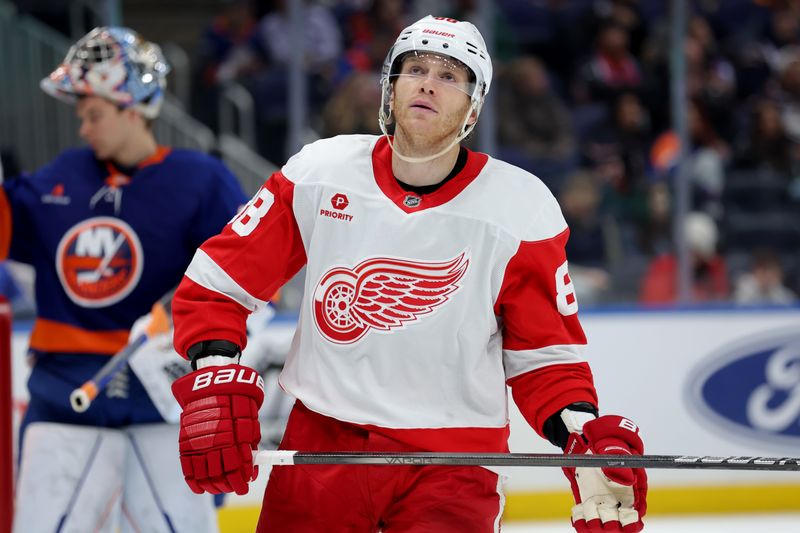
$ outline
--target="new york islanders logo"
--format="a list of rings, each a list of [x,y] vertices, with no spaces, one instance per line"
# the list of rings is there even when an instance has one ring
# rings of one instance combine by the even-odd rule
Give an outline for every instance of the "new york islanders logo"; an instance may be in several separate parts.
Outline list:
[[[365,260],[354,268],[340,267],[332,268],[321,277],[314,291],[313,313],[316,325],[321,334],[329,341],[340,344],[356,343],[372,329],[386,333],[403,327],[430,314],[449,300],[450,296],[460,288],[458,284],[466,272],[470,263],[468,251],[450,260],[442,262],[426,262],[382,257]]]
[[[56,256],[56,267],[59,278],[66,293],[73,302],[84,307],[103,307],[117,303],[130,293],[139,281],[143,265],[143,253],[139,238],[130,226],[121,220],[110,217],[94,217],[77,224],[67,231],[59,243]]]

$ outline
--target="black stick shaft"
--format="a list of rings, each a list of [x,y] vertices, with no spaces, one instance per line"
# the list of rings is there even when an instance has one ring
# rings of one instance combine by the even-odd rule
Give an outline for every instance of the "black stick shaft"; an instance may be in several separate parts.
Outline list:
[[[575,455],[553,454],[495,453],[393,453],[337,452],[312,453],[285,451],[262,451],[255,454],[255,462],[266,465],[303,465],[340,464],[373,465],[421,465],[482,466],[506,467],[511,466],[544,467],[606,467],[664,469],[703,469],[757,471],[800,471],[800,458],[793,457],[727,456],[631,455]]]

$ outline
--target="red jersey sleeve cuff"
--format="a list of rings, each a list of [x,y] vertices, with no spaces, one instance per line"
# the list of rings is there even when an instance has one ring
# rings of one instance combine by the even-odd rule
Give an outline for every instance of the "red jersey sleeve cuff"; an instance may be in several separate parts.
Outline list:
[[[593,382],[593,377],[588,363],[580,363],[551,365],[516,376],[508,381],[515,402],[525,419],[538,434],[545,438],[542,429],[546,420],[555,413],[572,403],[587,402],[598,407],[597,395]]]

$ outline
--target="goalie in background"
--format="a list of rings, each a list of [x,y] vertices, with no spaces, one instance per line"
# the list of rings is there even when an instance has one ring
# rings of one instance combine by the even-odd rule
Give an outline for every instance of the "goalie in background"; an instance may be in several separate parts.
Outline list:
[[[0,189],[0,257],[31,264],[36,270],[36,318],[30,340],[31,375],[29,381],[30,403],[21,425],[21,460],[16,498],[15,531],[161,531],[211,532],[218,526],[211,496],[197,497],[185,487],[177,461],[177,426],[165,424],[138,377],[124,368],[83,414],[70,410],[69,393],[95,375],[105,362],[128,343],[130,326],[178,283],[196,248],[234,216],[245,197],[235,177],[220,161],[201,153],[158,145],[151,128],[163,103],[168,67],[159,47],[127,28],[104,27],[93,30],[71,47],[62,63],[40,85],[47,94],[74,105],[80,124],[79,134],[89,147],[67,150],[34,174],[6,180]]]
[[[591,371],[583,355],[586,339],[577,316],[578,306],[564,251],[569,232],[557,202],[541,180],[514,166],[459,146],[475,125],[492,79],[492,63],[482,36],[471,23],[428,16],[402,31],[384,62],[379,123],[384,135],[342,135],[307,145],[265,183],[241,214],[197,251],[173,300],[176,351],[188,357],[196,370],[172,384],[181,408],[180,459],[187,483],[196,493],[245,492],[257,473],[251,456],[260,439],[257,411],[264,398],[263,382],[253,369],[239,363],[248,317],[303,266],[308,268],[298,326],[279,382],[296,400],[280,447],[285,450],[392,452],[508,452],[508,384],[525,419],[543,437],[573,454],[644,453],[637,425],[614,414],[598,417],[598,402]],[[376,531],[485,533],[498,531],[504,502],[502,478],[485,467],[301,465],[273,467],[267,484],[258,525],[258,532]],[[576,499],[571,518],[577,531],[641,531],[646,507],[646,475],[642,469],[564,469]]]

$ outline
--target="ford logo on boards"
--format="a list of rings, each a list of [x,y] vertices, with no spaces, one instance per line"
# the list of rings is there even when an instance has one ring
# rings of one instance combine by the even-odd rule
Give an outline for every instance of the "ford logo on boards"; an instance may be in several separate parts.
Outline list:
[[[800,328],[777,330],[761,336],[747,338],[725,346],[708,356],[700,366],[689,374],[695,377],[689,385],[689,409],[698,413],[707,421],[730,432],[736,436],[756,440],[760,445],[773,444],[796,446],[800,445]]]

